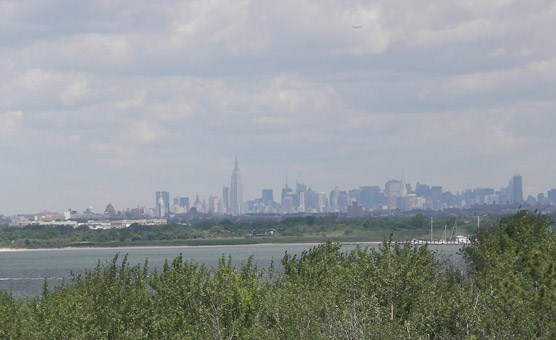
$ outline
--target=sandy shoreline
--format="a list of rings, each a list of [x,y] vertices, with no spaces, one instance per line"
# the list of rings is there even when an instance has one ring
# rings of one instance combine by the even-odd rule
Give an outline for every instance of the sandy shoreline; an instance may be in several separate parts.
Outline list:
[[[111,247],[72,247],[50,248],[0,248],[0,253],[4,252],[47,251],[85,250],[118,250],[141,249],[179,248],[206,248],[229,247],[260,247],[272,245],[282,245],[286,246],[299,245],[305,245],[312,247],[323,243],[313,242],[298,242],[296,243],[266,243],[244,244],[206,245],[172,245],[166,246],[162,245],[156,246],[127,246],[117,247],[119,246]],[[345,245],[374,245],[382,243],[377,241],[370,241],[368,242],[338,242]]]

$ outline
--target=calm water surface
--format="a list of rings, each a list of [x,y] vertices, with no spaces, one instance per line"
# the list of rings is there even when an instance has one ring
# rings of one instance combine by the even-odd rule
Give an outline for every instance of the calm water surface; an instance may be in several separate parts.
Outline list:
[[[189,246],[134,248],[90,248],[6,251],[0,253],[0,290],[8,291],[16,298],[39,295],[42,290],[44,278],[48,280],[50,288],[68,281],[72,273],[81,273],[88,269],[94,269],[98,263],[104,264],[110,261],[118,254],[122,256],[127,254],[130,265],[143,264],[147,258],[149,268],[161,268],[166,260],[170,261],[182,253],[184,259],[211,267],[215,267],[222,256],[231,256],[233,264],[237,267],[247,260],[253,254],[255,263],[259,269],[267,269],[273,260],[277,269],[280,269],[280,262],[286,251],[290,254],[298,254],[318,244],[275,244],[208,246]],[[434,245],[429,248],[437,251],[442,259],[447,259],[457,266],[461,266],[461,256],[457,254],[459,247]],[[353,244],[346,244],[341,249],[346,251],[356,248]]]

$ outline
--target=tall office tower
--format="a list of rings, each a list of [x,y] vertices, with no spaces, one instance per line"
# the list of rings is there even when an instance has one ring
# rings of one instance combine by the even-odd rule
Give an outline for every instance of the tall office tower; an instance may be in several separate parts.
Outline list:
[[[498,201],[500,205],[506,205],[509,203],[508,188],[501,188],[497,193],[498,196],[497,201]]]
[[[226,212],[230,213],[230,187],[225,186],[222,190],[222,194],[223,206]]]
[[[298,195],[301,191],[302,192],[306,193],[307,191],[307,185],[301,182],[296,182],[296,192]]]
[[[520,175],[514,175],[511,180],[509,185],[509,189],[510,203],[517,204],[523,203],[522,179]]]
[[[243,198],[243,191],[242,180],[240,172],[238,167],[237,156],[235,162],[235,167],[233,171],[231,176],[230,195],[230,212],[237,215],[242,214]]]
[[[415,194],[418,196],[424,197],[426,200],[432,203],[432,200],[431,187],[425,184],[422,184],[418,182],[416,185]]]
[[[226,213],[226,212],[223,201],[220,197],[220,199],[218,199],[217,207],[217,211],[219,214],[223,214]]]
[[[203,205],[198,195],[196,195],[196,198],[194,203],[193,206],[195,208],[195,212],[200,213],[204,213],[205,211],[203,209]]]
[[[210,196],[212,197],[209,197],[208,210],[209,213],[213,214],[218,213],[218,204],[219,200],[218,197],[214,196]]]
[[[347,191],[339,191],[338,195],[337,206],[340,212],[347,212],[347,208],[350,204],[349,199],[349,195]]]
[[[305,208],[306,202],[302,202],[307,196],[307,192],[311,190],[311,189],[307,187],[308,186],[301,182],[296,182],[296,189],[294,197],[294,203],[293,201],[294,207],[300,208],[303,204],[303,209]],[[303,196],[303,199],[300,197]]]
[[[377,196],[380,192],[380,188],[377,186],[364,186],[360,188],[361,190],[361,204],[365,210],[369,211],[373,209],[377,206],[378,202],[377,200]]]
[[[326,205],[326,193],[324,192],[317,192],[316,194],[315,192],[316,204],[316,209],[318,213],[321,213],[325,211]]]
[[[282,189],[281,198],[281,212],[287,214],[293,213],[294,211],[294,194],[292,189],[290,188],[284,188]]]
[[[400,208],[400,200],[404,195],[405,188],[403,182],[398,180],[391,180],[385,183],[385,192],[387,200],[388,209],[395,209]]]
[[[348,206],[352,206],[351,205],[352,202],[356,202],[361,203],[361,190],[360,188],[356,188],[356,189],[349,190],[349,202],[350,202]]]
[[[185,208],[181,207],[179,203],[179,197],[177,196],[173,198],[172,211],[177,214],[180,214],[186,212]]]
[[[156,195],[155,205],[157,208],[157,216],[159,217],[163,217],[168,214],[170,213],[170,205],[169,192],[167,191],[158,191],[160,192],[156,192],[155,197]],[[161,198],[163,204],[161,210],[160,204]]]
[[[442,207],[443,202],[442,201],[443,187],[441,186],[432,186],[431,189],[432,209],[436,210],[440,210]],[[494,191],[492,191],[492,194],[494,194]]]
[[[262,201],[265,205],[267,207],[272,207],[273,205],[273,189],[262,189]]]
[[[293,213],[294,212],[293,199],[293,192],[289,192],[284,195],[282,195],[282,200],[281,205],[282,213],[287,214]]]
[[[336,188],[330,192],[330,207],[332,211],[338,211],[338,206],[339,190]]]
[[[298,207],[298,212],[304,213],[305,211],[306,213],[305,202],[305,192],[301,191],[298,195],[299,202]]]
[[[547,192],[547,197],[550,203],[556,205],[556,189],[552,189]]]
[[[186,213],[189,209],[190,205],[189,197],[179,197],[178,201],[178,205],[186,209]]]
[[[164,206],[164,202],[162,197],[160,197],[158,202],[157,211],[157,216],[159,219],[163,217],[164,217],[165,211]]]
[[[538,193],[537,198],[537,203],[540,205],[546,205],[548,204],[548,200],[544,193]]]

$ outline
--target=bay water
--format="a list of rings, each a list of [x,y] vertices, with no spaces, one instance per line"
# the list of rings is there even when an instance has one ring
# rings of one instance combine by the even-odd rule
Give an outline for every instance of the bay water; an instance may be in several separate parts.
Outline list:
[[[238,269],[252,254],[254,263],[260,269],[267,270],[273,261],[276,270],[282,269],[280,262],[286,252],[291,255],[299,254],[316,246],[318,244],[303,243],[301,244],[266,244],[244,245],[200,246],[106,248],[78,248],[56,249],[22,250],[6,250],[0,251],[0,289],[11,293],[13,297],[17,298],[37,296],[41,294],[45,278],[48,282],[50,288],[69,283],[72,273],[78,274],[95,268],[97,264],[104,265],[113,260],[116,255],[122,257],[126,255],[130,265],[143,264],[148,260],[148,267],[160,269],[166,260],[170,262],[181,254],[185,260],[209,267],[215,267],[222,256],[226,258],[231,257],[233,265]],[[439,260],[448,262],[457,267],[463,267],[462,257],[458,253],[460,247],[451,245],[430,245],[429,249],[436,251],[439,255]],[[344,244],[341,251],[348,251],[355,248],[357,244]],[[376,243],[362,243],[358,246],[376,246]]]

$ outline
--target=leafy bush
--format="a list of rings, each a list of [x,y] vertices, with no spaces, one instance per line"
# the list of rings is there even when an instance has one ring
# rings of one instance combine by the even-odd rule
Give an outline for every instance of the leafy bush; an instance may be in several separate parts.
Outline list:
[[[148,265],[129,267],[126,257],[118,258],[74,278],[68,283],[50,291],[46,285],[41,297],[25,300],[16,300],[4,292],[0,292],[0,338],[17,338],[40,339],[44,338],[155,339],[325,339],[410,338],[437,339],[488,338],[556,338],[556,273],[556,238],[549,228],[550,219],[534,213],[522,212],[478,232],[472,244],[464,249],[469,266],[467,274],[441,268],[434,253],[426,247],[385,241],[377,248],[357,248],[349,252],[342,252],[340,244],[329,242],[297,255],[286,254],[282,261],[282,270],[276,271],[272,266],[267,273],[255,267],[251,258],[237,269],[232,266],[231,259],[221,258],[217,267],[212,270],[187,261],[180,256],[164,265],[160,271],[148,269]]]

